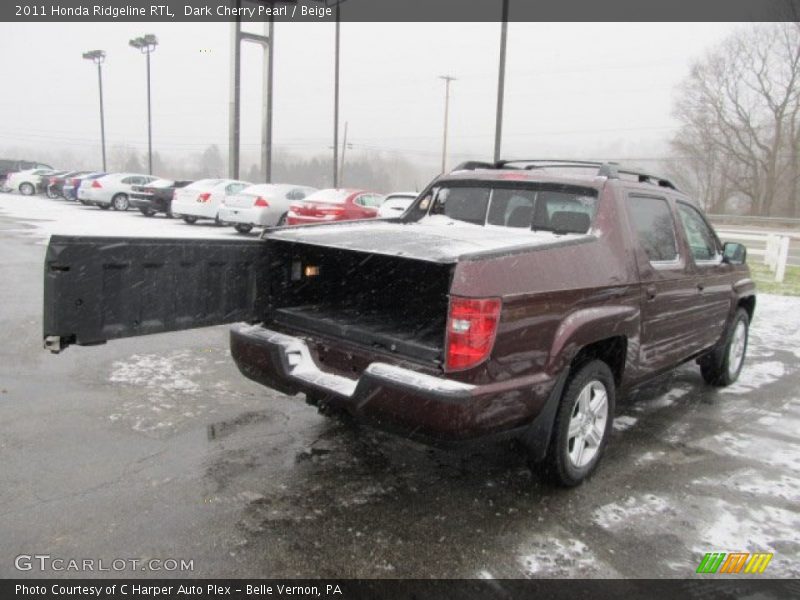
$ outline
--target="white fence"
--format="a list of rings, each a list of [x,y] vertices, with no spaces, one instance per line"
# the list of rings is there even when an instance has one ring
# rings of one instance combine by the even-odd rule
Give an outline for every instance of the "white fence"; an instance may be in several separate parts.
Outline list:
[[[768,233],[763,234],[750,232],[742,233],[735,230],[717,232],[721,238],[733,239],[737,241],[744,242],[748,249],[748,255],[763,256],[763,264],[769,267],[775,274],[775,281],[780,283],[784,281],[786,267],[789,257],[789,251],[791,240],[791,236]]]

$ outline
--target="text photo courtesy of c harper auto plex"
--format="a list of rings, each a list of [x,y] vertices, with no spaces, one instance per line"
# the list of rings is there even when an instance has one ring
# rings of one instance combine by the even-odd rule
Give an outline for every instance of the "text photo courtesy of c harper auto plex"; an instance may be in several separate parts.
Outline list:
[[[800,594],[800,5],[797,0],[711,0],[701,3],[556,2],[427,0],[147,1],[64,1],[0,6],[0,366],[0,588],[4,597],[38,599],[370,598],[789,598]]]

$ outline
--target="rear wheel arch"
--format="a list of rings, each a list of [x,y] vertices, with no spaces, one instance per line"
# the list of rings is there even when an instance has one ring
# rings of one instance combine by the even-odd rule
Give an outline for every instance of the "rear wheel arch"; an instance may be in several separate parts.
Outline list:
[[[553,387],[540,413],[521,436],[520,440],[532,464],[540,463],[547,458],[550,451],[557,415],[565,394],[576,375],[587,365],[597,361],[604,363],[612,373],[615,392],[619,390],[624,373],[629,339],[624,335],[614,335],[597,340],[576,348],[555,377]]]
[[[585,360],[597,358],[607,363],[614,374],[618,386],[624,373],[629,339],[635,339],[638,333],[639,321],[639,313],[636,307],[620,305],[583,309],[570,313],[561,322],[553,338],[546,370],[553,375],[559,373],[579,358]]]

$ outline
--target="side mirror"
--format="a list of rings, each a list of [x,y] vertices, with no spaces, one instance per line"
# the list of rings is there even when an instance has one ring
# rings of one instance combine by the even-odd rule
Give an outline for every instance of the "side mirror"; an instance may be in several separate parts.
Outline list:
[[[744,264],[746,260],[747,251],[746,247],[742,244],[734,242],[726,242],[723,246],[723,263],[737,265]]]

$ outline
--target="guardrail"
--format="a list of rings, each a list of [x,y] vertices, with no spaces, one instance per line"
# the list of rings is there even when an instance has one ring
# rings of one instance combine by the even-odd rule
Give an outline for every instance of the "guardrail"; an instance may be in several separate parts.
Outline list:
[[[771,217],[728,214],[708,214],[707,216],[714,224],[720,224],[766,226],[787,226],[800,229],[800,218],[782,217]]]

